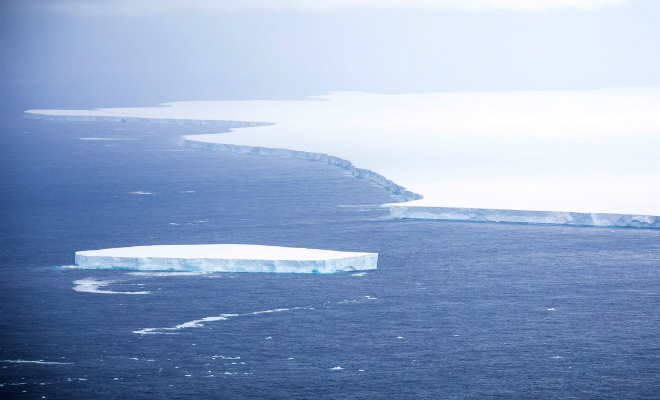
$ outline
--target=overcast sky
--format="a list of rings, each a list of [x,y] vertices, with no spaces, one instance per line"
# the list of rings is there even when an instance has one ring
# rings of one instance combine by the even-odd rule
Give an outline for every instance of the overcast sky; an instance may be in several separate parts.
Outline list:
[[[0,77],[3,87],[32,84],[36,106],[60,105],[125,106],[182,100],[303,98],[307,95],[349,90],[388,93],[462,91],[582,89],[628,86],[660,86],[660,2],[652,0],[263,0],[68,1],[2,1],[0,23],[2,60]],[[48,95],[38,94],[47,88]]]

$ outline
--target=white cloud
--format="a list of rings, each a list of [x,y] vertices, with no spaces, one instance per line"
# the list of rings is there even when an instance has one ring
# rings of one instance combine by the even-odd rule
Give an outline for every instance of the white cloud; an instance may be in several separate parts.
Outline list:
[[[239,10],[281,10],[285,9],[315,11],[324,11],[361,8],[382,9],[404,8],[438,10],[456,10],[474,12],[496,9],[532,12],[541,12],[562,9],[576,9],[589,10],[615,6],[622,6],[633,0],[140,0],[116,0],[100,1],[78,0],[62,0],[50,2],[38,1],[29,3],[31,8],[40,8],[75,15],[122,15],[137,16],[157,13],[187,10],[220,11]]]

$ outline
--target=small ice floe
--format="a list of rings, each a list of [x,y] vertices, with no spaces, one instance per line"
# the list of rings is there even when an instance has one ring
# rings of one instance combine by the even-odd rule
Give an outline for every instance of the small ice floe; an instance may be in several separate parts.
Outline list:
[[[365,372],[365,370],[364,369],[360,369],[357,371],[361,372]]]
[[[404,337],[400,336],[398,336],[397,339],[404,339]]]
[[[169,225],[176,226],[180,225],[177,223],[172,222],[170,223],[169,224]]]
[[[140,191],[134,191],[130,192],[126,192],[129,194],[140,195],[154,195],[156,194],[152,192]]]
[[[16,360],[1,360],[0,362],[4,363],[21,364],[27,363],[28,364],[54,365],[69,365],[74,363],[68,362],[56,362],[52,361],[36,360],[26,360],[18,359]]]
[[[148,291],[124,292],[101,289],[108,286],[115,281],[102,281],[96,280],[92,278],[88,278],[74,281],[73,282],[76,286],[73,287],[74,290],[80,292],[92,293],[109,294],[126,294],[139,295],[152,294]]]
[[[349,275],[352,276],[361,277],[367,275],[367,273],[363,272],[359,272],[361,273],[356,273]]]
[[[562,359],[565,357],[559,356],[554,356],[550,358],[554,359]]]
[[[376,300],[379,298],[368,296],[369,295],[365,296],[366,299],[371,300]]]
[[[197,192],[193,190],[190,190],[186,191],[180,191],[180,193],[195,193]]]
[[[270,337],[266,337],[266,340],[269,340],[273,338],[269,336]]]
[[[335,371],[339,370],[343,370],[345,369],[339,366],[334,367],[330,368],[330,369]]]
[[[547,311],[556,311],[556,309],[554,308],[548,308]]]

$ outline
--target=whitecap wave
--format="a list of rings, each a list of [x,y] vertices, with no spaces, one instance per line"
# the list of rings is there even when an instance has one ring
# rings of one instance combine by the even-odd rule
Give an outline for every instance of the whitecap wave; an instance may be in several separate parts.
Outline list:
[[[130,192],[126,192],[129,194],[140,195],[154,195],[156,194],[152,192],[142,191],[134,191]]]

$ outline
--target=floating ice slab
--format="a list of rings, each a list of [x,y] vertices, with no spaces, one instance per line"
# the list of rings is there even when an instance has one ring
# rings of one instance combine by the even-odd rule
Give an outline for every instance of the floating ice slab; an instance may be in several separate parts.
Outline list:
[[[75,252],[75,263],[77,268],[90,269],[123,269],[157,271],[254,272],[293,273],[332,273],[349,271],[377,269],[377,253],[344,252],[324,250],[255,245],[227,244],[206,244],[204,245],[170,245],[140,246]]]
[[[242,128],[228,133],[190,136],[185,137],[188,146],[220,151],[297,158],[323,162],[350,170],[354,175],[377,182],[411,202],[391,207],[394,218],[425,218],[586,225],[660,227],[660,158],[657,154],[660,144],[660,88],[628,89],[623,88],[586,91],[500,92],[387,95],[347,92],[313,97],[304,101],[235,101],[167,103],[159,107],[85,110],[32,110],[25,113],[32,118],[190,123],[209,123]]]

